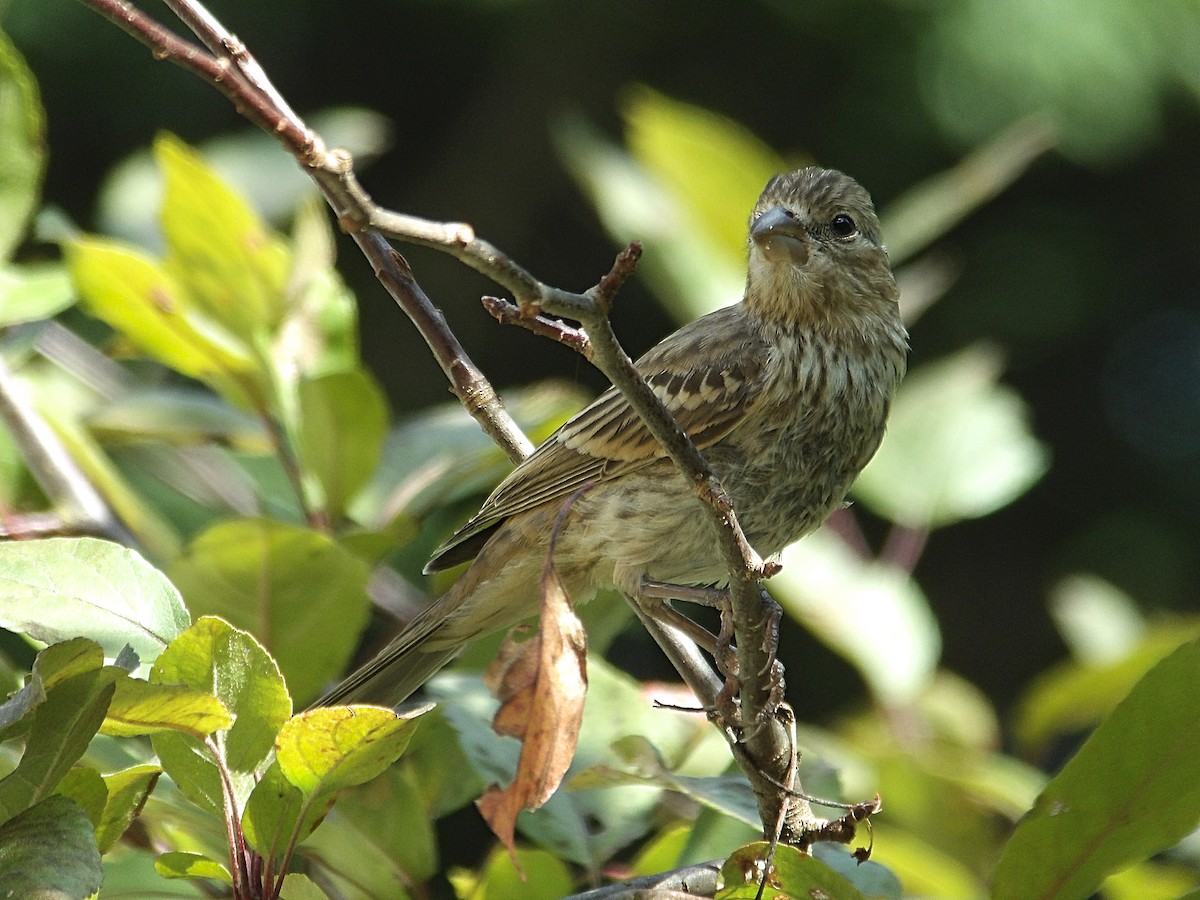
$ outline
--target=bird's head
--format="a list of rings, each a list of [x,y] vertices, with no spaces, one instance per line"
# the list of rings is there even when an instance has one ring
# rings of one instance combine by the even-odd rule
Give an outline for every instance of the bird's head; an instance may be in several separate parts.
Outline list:
[[[804,325],[850,323],[864,315],[894,315],[898,293],[880,233],[879,221],[868,193],[855,181],[839,171],[810,167],[771,178],[760,197],[750,218],[748,275],[745,302],[749,308],[766,319]]]

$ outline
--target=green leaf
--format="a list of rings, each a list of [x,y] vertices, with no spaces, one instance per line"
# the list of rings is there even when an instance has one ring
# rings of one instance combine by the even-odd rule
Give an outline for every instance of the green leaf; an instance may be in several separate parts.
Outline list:
[[[230,332],[198,310],[184,287],[173,274],[139,251],[118,243],[98,238],[82,237],[65,246],[66,261],[83,307],[125,337],[136,349],[182,374],[203,381],[233,401],[245,406],[248,390],[263,394],[253,379],[262,378],[259,363],[249,347]]]
[[[515,853],[518,869],[508,853],[499,848],[491,853],[478,874],[465,870],[453,870],[448,876],[460,900],[504,900],[518,896],[524,900],[556,900],[574,893],[574,883],[570,871],[563,861],[545,850],[518,848]]]
[[[773,871],[768,875],[765,870],[768,845],[763,842],[757,842],[740,848],[728,857],[720,869],[724,886],[716,894],[717,900],[739,900],[760,897],[764,900],[787,900],[794,897],[825,897],[831,900],[864,900],[864,896],[851,882],[824,863],[792,847],[783,845],[776,848]],[[765,889],[758,893],[765,877]]]
[[[107,800],[96,828],[96,841],[101,852],[107,852],[122,836],[139,813],[156,784],[163,770],[158,765],[137,765],[102,777],[107,789]]]
[[[161,222],[168,249],[165,266],[205,315],[252,347],[278,323],[283,311],[289,261],[288,249],[279,236],[270,231],[248,203],[221,179],[195,150],[170,134],[160,134],[154,143],[154,153],[165,179]]]
[[[739,123],[702,108],[667,97],[641,85],[628,93],[622,108],[627,128],[627,140],[634,157],[678,198],[689,221],[723,256],[742,262],[746,251],[746,223],[760,193],[770,177],[790,168],[777,153]]]
[[[199,535],[169,571],[195,614],[218,615],[240,628],[260,633],[266,646],[275,657],[294,696],[301,701],[315,697],[329,680],[344,671],[369,615],[369,598],[366,588],[370,570],[366,563],[319,532],[264,519],[240,519],[221,522]]]
[[[119,682],[101,732],[111,736],[124,737],[153,734],[162,731],[179,731],[198,738],[207,736],[215,731],[228,729],[234,720],[218,698],[210,693],[182,685],[155,683],[129,678]]]
[[[8,259],[25,234],[28,220],[37,205],[46,156],[45,135],[45,121],[35,79],[17,50],[5,35],[0,31],[0,261]]]
[[[349,501],[368,480],[378,463],[387,429],[387,405],[381,389],[366,372],[359,370],[331,374],[312,379],[302,379],[299,384],[299,452],[304,467],[317,478],[323,490],[325,510],[334,521],[341,517]]]
[[[38,653],[33,665],[33,671],[39,678],[46,692],[71,677],[100,669],[104,664],[104,653],[99,644],[88,638],[74,638],[48,646]]]
[[[175,386],[153,386],[129,391],[108,400],[88,414],[86,422],[88,429],[108,446],[125,443],[153,441],[173,446],[189,447],[208,442],[212,442],[249,452],[264,454],[273,452],[266,430],[261,420],[228,405],[204,389]]]
[[[402,716],[381,707],[355,706],[312,709],[292,718],[281,729],[275,745],[277,759],[283,775],[307,797],[317,797],[370,781],[381,773],[403,754],[416,727],[416,718],[428,711],[428,706]]]
[[[370,856],[387,874],[388,882],[424,883],[430,880],[438,871],[437,838],[434,827],[435,816],[429,815],[420,793],[426,787],[411,771],[409,764],[412,751],[410,747],[403,764],[390,767],[377,778],[338,795],[336,808],[337,830],[348,833],[347,846],[357,846],[356,852],[341,855],[349,865],[340,865],[339,870],[349,875]],[[336,858],[318,838],[328,830],[324,829],[313,839],[312,847],[325,861]],[[424,718],[418,731],[424,733],[427,726]],[[373,877],[369,883],[386,883]]]
[[[19,265],[0,265],[0,327],[47,319],[67,308],[74,302],[75,297],[69,274],[61,264],[49,264]]]
[[[559,790],[534,814],[522,813],[517,822],[520,832],[564,858],[597,869],[619,849],[652,832],[657,824],[653,817],[663,793],[640,784],[589,790]],[[700,718],[685,716],[663,716],[634,680],[594,656],[588,660],[589,689],[575,758],[567,777],[569,785],[575,774],[601,764],[616,766],[622,763],[613,743],[631,735],[653,735],[658,753],[667,760],[676,760],[685,753],[701,751],[707,742],[725,747],[718,734]],[[476,779],[507,784],[512,779],[520,746],[515,740],[497,736],[490,726],[496,703],[477,676],[445,671],[426,686],[431,698],[444,701],[438,711],[453,728]],[[714,775],[728,765],[728,750],[723,750]]]
[[[1200,640],[1190,641],[1154,667],[1131,691],[1042,792],[1005,847],[993,876],[993,898],[1085,898],[1092,894],[1107,875],[1173,846],[1200,823],[1200,783],[1195,776],[1195,749],[1200,743],[1200,709],[1195,702],[1196,685],[1200,683]]]
[[[75,802],[88,818],[94,828],[98,826],[102,818],[108,798],[108,789],[104,779],[96,769],[83,766],[76,766],[66,773],[56,788],[55,793],[69,798]]]
[[[1091,728],[1114,708],[1152,667],[1184,643],[1200,634],[1200,624],[1181,622],[1152,631],[1122,658],[1102,664],[1067,662],[1051,668],[1037,677],[1021,699],[1013,728],[1018,741],[1029,751],[1036,753],[1055,737]]]
[[[884,562],[864,559],[831,532],[823,530],[784,550],[782,572],[770,581],[771,592],[789,615],[802,622],[832,648],[854,664],[878,698],[890,703],[906,704],[921,693],[935,673],[941,650],[941,632],[924,596],[911,574]]]
[[[285,778],[276,760],[267,769],[250,795],[241,821],[244,834],[250,846],[265,857],[279,858],[293,838],[297,843],[306,839],[323,820],[333,806],[336,798],[332,793],[319,799],[308,798]],[[361,863],[356,844],[354,852],[355,867]]]
[[[854,496],[874,511],[899,524],[918,529],[933,528],[989,514],[1016,499],[1040,478],[1048,466],[1048,450],[1030,433],[1027,407],[1016,392],[998,383],[1000,363],[994,354],[976,346],[949,358],[923,366],[908,376],[897,394],[882,447],[855,483]]]
[[[69,798],[55,795],[46,799],[0,826],[0,882],[9,897],[35,898],[49,900],[91,897],[99,891],[102,879],[101,858],[95,842],[92,826],[84,812]]]
[[[305,875],[298,873],[290,873],[286,877],[279,896],[281,900],[328,900],[328,895],[314,882]]]
[[[240,811],[270,757],[276,733],[291,713],[291,701],[276,664],[252,636],[215,617],[203,617],[171,643],[158,658],[151,675],[152,682],[182,684],[215,695],[235,717],[232,727],[217,733],[237,806]],[[222,779],[209,747],[196,737],[175,732],[158,732],[150,738],[164,768],[188,799],[214,814],[223,816]]]
[[[34,712],[24,753],[17,767],[0,781],[0,819],[10,818],[50,795],[62,779],[83,754],[101,724],[114,691],[114,680],[128,676],[122,670],[106,667],[74,675],[54,686]]]
[[[155,869],[163,878],[205,878],[215,880],[228,885],[232,885],[232,878],[226,866],[199,853],[179,851],[172,851],[159,855],[155,861]]]
[[[1055,137],[1046,122],[1038,117],[1019,121],[971,152],[953,167],[927,179],[904,193],[881,212],[882,231],[886,238],[889,258],[894,269],[950,231],[966,217],[992,200],[1019,178],[1033,161],[1053,146]]]
[[[113,659],[127,643],[143,661],[150,661],[188,625],[188,613],[178,592],[163,575],[133,551],[110,542],[92,538],[55,538],[0,544],[0,626],[49,643],[84,634],[99,642],[107,656]]]

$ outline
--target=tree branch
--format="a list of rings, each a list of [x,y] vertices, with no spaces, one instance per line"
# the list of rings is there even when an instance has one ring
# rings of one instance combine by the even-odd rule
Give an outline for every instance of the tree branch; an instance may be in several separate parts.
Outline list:
[[[782,822],[783,839],[805,845],[815,826],[806,803],[778,789],[792,769],[794,751],[775,713],[782,696],[782,678],[774,667],[774,632],[780,611],[759,584],[778,569],[774,563],[764,563],[749,544],[736,519],[731,501],[705,460],[638,373],[617,340],[607,317],[618,288],[633,271],[640,251],[634,244],[619,255],[611,271],[594,287],[579,295],[544,284],[465,224],[436,222],[384,210],[374,204],[355,176],[349,153],[327,149],[323,141],[289,108],[246,48],[195,0],[164,0],[174,13],[199,39],[203,47],[182,39],[122,0],[81,0],[149,47],[156,59],[172,61],[216,87],[230,99],[242,115],[275,136],[315,180],[345,231],[351,233],[382,283],[427,342],[464,406],[515,461],[532,449],[505,410],[493,388],[473,364],[437,310],[418,285],[405,259],[388,244],[388,237],[446,252],[511,292],[524,320],[539,322],[539,312],[579,321],[588,341],[580,349],[617,386],[689,481],[707,509],[724,565],[728,570],[738,657],[737,689],[741,707],[736,716],[720,713],[722,728],[754,787],[764,823]],[[703,686],[707,680],[694,672],[684,676]],[[719,705],[729,686],[714,698]]]

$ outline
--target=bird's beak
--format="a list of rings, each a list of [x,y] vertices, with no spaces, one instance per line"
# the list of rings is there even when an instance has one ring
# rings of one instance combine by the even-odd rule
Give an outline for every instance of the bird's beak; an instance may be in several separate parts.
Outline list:
[[[750,237],[760,249],[766,259],[773,262],[784,262],[801,267],[807,263],[809,255],[809,238],[803,227],[795,216],[782,207],[773,207],[762,213],[752,224],[750,230]]]

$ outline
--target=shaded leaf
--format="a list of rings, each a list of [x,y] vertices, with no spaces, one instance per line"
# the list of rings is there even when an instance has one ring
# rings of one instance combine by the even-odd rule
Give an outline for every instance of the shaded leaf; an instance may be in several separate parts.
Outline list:
[[[855,484],[853,496],[884,517],[906,526],[921,529],[943,526],[959,520],[985,516],[1020,496],[1043,475],[1049,465],[1048,450],[1030,433],[1028,408],[1016,392],[998,382],[1000,363],[989,351],[976,347],[910,372],[896,397],[884,442]]]
[[[68,797],[57,795],[48,798],[0,825],[0,882],[9,897],[44,898],[88,898],[100,890],[102,877],[100,854],[96,847],[92,826],[84,812]]]
[[[574,758],[587,691],[586,636],[564,587],[553,567],[548,564],[541,583],[541,605],[538,635],[517,645],[509,641],[498,660],[500,671],[489,670],[490,686],[502,703],[492,722],[497,733],[521,739],[522,746],[515,779],[504,790],[492,784],[477,803],[485,820],[510,853],[514,853],[516,818],[521,809],[539,809],[557,788]]]
[[[939,627],[918,584],[909,573],[887,563],[864,559],[828,531],[823,530],[784,550],[782,572],[771,580],[770,589],[783,608],[856,666],[876,695],[889,703],[907,703],[921,693],[934,675],[941,650]]]
[[[129,677],[120,669],[105,667],[74,675],[59,683],[47,692],[45,700],[34,711],[25,750],[17,767],[0,781],[0,818],[9,818],[37,803],[52,793],[62,779],[83,754],[101,724],[114,691],[114,680]]]
[[[1042,792],[1005,847],[993,876],[993,898],[1084,898],[1090,896],[1108,874],[1172,846],[1200,823],[1200,785],[1195,776],[1195,748],[1200,741],[1200,709],[1195,702],[1196,685],[1200,682],[1200,641],[1193,640],[1181,647],[1149,671]]]
[[[59,264],[36,264],[32,265],[0,265],[0,327],[47,319],[67,308],[74,302],[75,297],[70,278],[65,268]]]
[[[107,788],[107,799],[99,822],[96,827],[96,841],[101,852],[107,852],[122,836],[139,813],[156,784],[163,770],[158,765],[138,765],[104,776],[103,780]]]
[[[328,896],[319,886],[305,875],[298,873],[289,873],[285,880],[280,895],[280,900],[327,900]]]
[[[67,797],[74,801],[88,818],[95,830],[100,824],[108,798],[108,789],[104,779],[95,769],[84,766],[76,766],[66,773],[55,790],[55,794]]]
[[[988,203],[1020,177],[1031,163],[1054,145],[1054,132],[1042,118],[1035,117],[1019,121],[971,152],[953,167],[923,181],[889,204],[879,215],[891,263],[893,268],[925,249],[934,241],[946,234],[970,214]]]
[[[215,880],[228,885],[232,885],[232,878],[226,866],[199,853],[180,851],[172,851],[159,855],[155,861],[155,870],[164,878],[206,878]]]
[[[740,848],[728,857],[720,869],[724,885],[716,894],[717,900],[749,900],[760,897],[764,900],[787,900],[794,897],[823,897],[832,900],[863,900],[863,896],[851,882],[824,863],[787,845],[776,847],[772,870],[768,873],[766,863],[768,844],[757,842]],[[760,886],[765,878],[765,885],[760,895]]]
[[[107,445],[151,440],[174,446],[188,447],[212,441],[244,451],[264,454],[270,452],[271,446],[262,421],[230,406],[203,389],[174,386],[156,386],[128,391],[101,404],[88,414],[87,427]]]
[[[268,519],[234,519],[218,523],[196,537],[185,553],[170,566],[170,574],[196,615],[218,615],[238,627],[258,633],[284,673],[292,694],[300,701],[316,697],[327,682],[344,671],[369,615],[368,565],[322,533]]]
[[[321,822],[332,807],[336,798],[332,793],[320,798],[307,797],[284,776],[279,764],[276,760],[267,769],[251,792],[241,821],[246,838],[252,848],[265,857],[279,856],[293,839],[298,842],[304,840]]]
[[[203,617],[172,642],[157,660],[151,674],[151,682],[182,684],[215,695],[235,717],[232,727],[218,733],[239,813],[270,756],[276,734],[291,713],[291,702],[275,662],[252,636],[215,617]],[[223,815],[222,780],[209,747],[197,738],[177,732],[158,732],[150,737],[164,768],[187,798],[216,815]]]
[[[1179,624],[1153,630],[1121,659],[1102,664],[1068,662],[1057,665],[1038,675],[1020,700],[1013,728],[1017,740],[1028,750],[1039,753],[1052,738],[1090,729],[1113,709],[1152,667],[1188,640],[1194,639],[1200,631],[1200,624]]]
[[[359,370],[303,379],[299,382],[299,452],[305,468],[318,479],[322,489],[324,507],[333,520],[341,517],[349,501],[368,480],[378,463],[387,429],[387,405],[381,389],[365,371]]]
[[[48,643],[84,634],[99,642],[108,657],[115,657],[126,644],[132,646],[142,660],[151,660],[188,625],[189,617],[179,593],[162,574],[133,551],[110,542],[91,538],[55,538],[0,544],[0,625]]]
[[[15,47],[4,34],[0,31],[0,171],[3,175],[0,179],[0,261],[8,259],[25,234],[28,220],[38,203],[46,155],[46,125],[35,79]],[[0,311],[0,325],[6,316]]]

